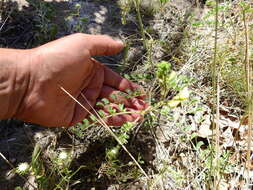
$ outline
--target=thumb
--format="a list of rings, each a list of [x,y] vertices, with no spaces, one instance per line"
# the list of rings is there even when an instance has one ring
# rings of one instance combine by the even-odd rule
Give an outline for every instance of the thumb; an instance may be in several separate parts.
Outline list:
[[[86,39],[84,40],[86,43],[86,49],[87,47],[89,51],[91,56],[106,55],[112,55],[120,52],[124,47],[124,46],[123,42],[118,40],[114,40],[110,37],[105,35],[92,35],[84,34]]]

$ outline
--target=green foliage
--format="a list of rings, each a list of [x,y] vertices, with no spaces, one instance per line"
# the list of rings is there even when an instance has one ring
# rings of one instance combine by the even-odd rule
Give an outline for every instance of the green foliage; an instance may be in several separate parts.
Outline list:
[[[202,27],[209,26],[214,27],[215,25],[215,17],[216,9],[215,4],[216,6],[216,1],[214,0],[210,0],[206,2],[206,6],[207,6],[211,9],[209,9],[207,14],[202,18],[197,20],[198,21],[193,22],[192,25],[194,27]],[[221,12],[225,12],[229,13],[229,11],[231,8],[231,4],[229,3],[218,4],[218,11]]]
[[[71,153],[70,153],[63,151],[56,155],[52,155],[48,158],[50,158],[50,166],[48,166],[45,162],[44,163],[42,150],[38,144],[36,144],[32,155],[32,159],[30,164],[24,163],[19,164],[19,165],[14,171],[20,175],[25,175],[32,176],[36,179],[32,185],[38,187],[36,188],[41,190],[48,189],[66,189],[69,185],[72,177],[81,169],[85,167],[86,166],[80,166],[77,170],[73,171],[70,168],[70,166],[72,159]],[[21,190],[24,188],[18,187],[14,189]]]
[[[117,159],[117,158],[119,154],[120,149],[121,149],[120,145],[118,145],[116,146],[106,150],[106,158],[109,160],[113,160]]]
[[[120,182],[124,182],[128,180],[129,179],[135,179],[141,175],[140,171],[138,169],[133,162],[128,162],[127,164],[123,164],[119,159],[121,151],[121,145],[125,145],[127,144],[130,137],[129,135],[134,125],[133,123],[128,122],[124,124],[123,124],[115,133],[121,144],[118,143],[115,145],[107,148],[106,151],[106,162],[104,166],[105,167],[107,168],[105,172],[106,175],[110,178],[114,178],[118,181]],[[144,163],[139,154],[137,161],[138,163],[142,164]]]
[[[110,103],[108,99],[104,98],[101,100],[103,103],[103,105],[108,105]]]
[[[52,21],[56,16],[53,6],[48,2],[42,1],[36,1],[28,0],[29,4],[33,6],[36,12],[34,20],[34,34],[36,42],[36,44],[40,44],[48,42],[55,39],[58,32],[58,28],[57,25],[52,22]]]
[[[245,13],[252,13],[253,9],[253,8],[249,2],[245,1],[241,1],[240,0],[239,4],[242,8],[244,12],[245,10]]]
[[[119,5],[121,8],[121,21],[124,26],[127,22],[126,19],[126,17],[129,13],[131,9],[133,4],[132,0],[121,0],[119,1]]]
[[[14,190],[25,190],[25,189],[19,186],[14,188],[16,189]]]
[[[85,119],[84,119],[82,123],[79,123],[75,126],[70,128],[70,131],[78,137],[78,138],[83,139],[85,136],[85,131],[92,125],[89,120]]]
[[[73,32],[78,32],[85,33],[86,31],[86,27],[85,27],[89,20],[90,19],[84,16],[82,17],[80,13],[81,13],[81,11],[82,5],[80,3],[76,3],[75,5],[75,9],[74,10],[70,15],[65,18],[68,22],[70,22],[74,23],[73,28],[72,27]]]
[[[163,5],[169,2],[171,0],[160,0],[161,5]]]
[[[156,67],[157,67],[156,75],[158,79],[161,89],[161,94],[164,99],[168,94],[171,91],[169,90],[179,91],[183,90],[186,87],[191,83],[191,79],[190,79],[187,77],[182,75],[178,75],[176,72],[171,69],[171,64],[165,61],[161,61],[163,62],[158,63]]]
[[[130,139],[129,133],[133,127],[134,126],[133,123],[129,122],[128,122],[124,124],[117,130],[116,135],[122,144],[127,144],[128,142],[129,137]],[[106,157],[110,160],[112,161],[113,160],[117,159],[119,152],[121,148],[121,146],[122,145],[118,144],[117,145],[110,148],[106,150]]]
[[[171,71],[171,64],[165,61],[163,61],[157,64],[157,76],[160,80],[164,80],[167,78],[165,78]]]

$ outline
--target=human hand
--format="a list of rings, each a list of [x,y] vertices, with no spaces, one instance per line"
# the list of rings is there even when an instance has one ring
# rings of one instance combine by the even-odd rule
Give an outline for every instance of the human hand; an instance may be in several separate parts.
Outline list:
[[[127,80],[92,58],[93,56],[104,55],[112,55],[117,53],[123,49],[123,43],[114,40],[107,36],[97,35],[74,34],[49,43],[29,51],[30,60],[28,65],[29,69],[29,81],[26,93],[15,116],[17,118],[22,120],[47,126],[71,126],[81,121],[89,115],[88,111],[94,112],[93,106],[96,109],[102,109],[108,113],[107,107],[96,107],[95,104],[102,98],[106,98],[111,101],[110,105],[116,109],[118,103],[123,103],[127,108],[127,110],[134,113],[113,116],[106,120],[108,125],[122,125],[124,122],[137,120],[142,117],[137,111],[144,110],[147,106],[142,96],[127,99],[122,96],[118,96],[117,100],[111,98],[111,94],[119,94],[119,92],[127,93],[128,90],[133,90],[138,89],[143,92],[140,86]],[[84,109],[65,92],[61,88],[64,89],[87,109]]]

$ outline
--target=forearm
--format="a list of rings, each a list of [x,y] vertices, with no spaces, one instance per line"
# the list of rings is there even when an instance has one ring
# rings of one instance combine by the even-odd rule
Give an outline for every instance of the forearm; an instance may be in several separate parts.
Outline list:
[[[29,60],[29,52],[28,50],[0,49],[0,119],[7,119],[15,116],[19,109],[22,103],[22,101],[26,94],[29,83],[29,68],[28,64]]]

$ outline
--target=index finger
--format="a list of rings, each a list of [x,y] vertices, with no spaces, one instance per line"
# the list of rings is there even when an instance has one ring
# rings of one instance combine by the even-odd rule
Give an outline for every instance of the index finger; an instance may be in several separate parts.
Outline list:
[[[89,51],[91,56],[108,55],[112,55],[120,52],[124,47],[124,45],[122,41],[112,39],[111,37],[104,35],[95,35],[83,34],[83,35],[85,38],[85,46]]]
[[[141,86],[126,79],[122,77],[117,73],[112,71],[112,70],[105,66],[104,67],[104,84],[114,88],[120,91],[122,91],[128,93],[128,90],[133,91],[138,90],[141,92],[140,98],[144,99],[145,95],[145,91],[144,90]]]

